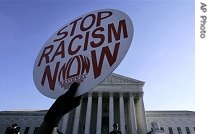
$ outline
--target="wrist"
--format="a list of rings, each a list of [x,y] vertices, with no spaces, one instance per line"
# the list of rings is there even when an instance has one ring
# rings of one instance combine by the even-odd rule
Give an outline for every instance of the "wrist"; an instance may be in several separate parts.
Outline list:
[[[58,112],[60,111],[53,109],[55,108],[51,107],[46,114],[44,118],[44,121],[49,124],[49,125],[53,127],[57,127],[59,123],[60,119],[64,116],[60,113]]]

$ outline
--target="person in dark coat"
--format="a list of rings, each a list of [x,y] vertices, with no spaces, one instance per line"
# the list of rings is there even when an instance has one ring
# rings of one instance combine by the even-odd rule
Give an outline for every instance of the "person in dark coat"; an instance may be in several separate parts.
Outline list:
[[[6,134],[20,134],[19,129],[17,124],[13,124],[12,127],[8,128],[5,133]]]
[[[116,123],[113,124],[114,130],[109,133],[112,134],[121,134],[121,132],[122,131],[118,130],[118,124]]]

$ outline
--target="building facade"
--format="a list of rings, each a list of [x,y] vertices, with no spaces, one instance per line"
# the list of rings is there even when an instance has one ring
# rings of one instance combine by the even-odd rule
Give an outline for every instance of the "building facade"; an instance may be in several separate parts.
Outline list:
[[[161,130],[167,134],[194,134],[195,132],[195,112],[189,111],[148,111],[146,112],[147,126],[147,130],[151,130],[152,126],[151,127],[151,123],[155,121],[156,122],[158,123],[160,130]]]
[[[143,99],[143,90],[144,82],[123,76],[116,74],[112,74],[104,81],[99,85],[83,96],[81,103],[78,107],[71,112],[65,115],[61,121],[58,128],[62,133],[67,134],[107,134],[113,130],[113,124],[118,122],[120,131],[124,134],[145,134],[151,130],[151,122],[156,121],[158,122],[161,129],[163,129],[166,134],[194,134],[195,127],[194,116],[194,112],[172,111],[151,111],[145,112],[144,104]],[[43,120],[46,111],[9,111],[5,112],[0,112],[0,133],[4,133],[9,126],[13,123],[17,123],[19,125],[21,134],[35,134]]]
[[[113,124],[118,123],[120,127],[121,132],[124,133],[136,134],[139,133],[146,133],[147,129],[146,122],[145,112],[143,100],[143,88],[144,82],[121,76],[116,74],[113,74],[98,86],[86,94],[85,94],[79,107],[77,107],[73,114],[74,120],[68,124],[73,124],[72,129],[67,129],[67,133],[92,134],[96,133],[99,134],[106,134],[113,130]],[[68,130],[73,130],[69,132]]]

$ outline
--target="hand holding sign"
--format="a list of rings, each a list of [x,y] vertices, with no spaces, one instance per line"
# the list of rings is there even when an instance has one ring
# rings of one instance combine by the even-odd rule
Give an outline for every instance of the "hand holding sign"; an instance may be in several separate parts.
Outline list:
[[[59,97],[54,103],[48,111],[44,118],[45,122],[52,126],[58,126],[58,124],[61,118],[67,113],[78,106],[80,103],[80,99],[81,101],[82,96],[74,97],[74,95],[76,91],[79,84],[75,82],[71,85],[71,86],[69,90],[64,94]]]
[[[56,98],[66,92],[67,90],[73,82],[79,82],[80,85],[76,93],[76,96],[82,95],[102,82],[105,78],[109,76],[120,63],[123,59],[127,52],[130,46],[132,40],[133,34],[133,26],[131,21],[129,17],[124,13],[118,10],[110,9],[105,9],[92,12],[79,17],[63,26],[49,38],[41,50],[35,62],[33,73],[34,81],[36,86],[42,94],[51,98]]]

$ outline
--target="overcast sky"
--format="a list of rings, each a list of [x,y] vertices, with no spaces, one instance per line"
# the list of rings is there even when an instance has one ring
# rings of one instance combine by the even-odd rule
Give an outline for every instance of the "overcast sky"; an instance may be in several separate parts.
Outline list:
[[[43,96],[36,88],[33,81],[33,68],[35,60],[40,50],[51,35],[65,24],[69,22],[77,17],[92,11],[102,9],[117,9],[126,13],[132,20],[134,27],[134,35],[132,43],[125,58],[114,72],[121,75],[143,81],[145,82],[144,89],[144,101],[146,110],[195,110],[194,77],[194,57],[194,51],[195,47],[194,38],[195,31],[194,26],[195,12],[193,0],[179,1],[175,0],[133,1],[127,2],[117,1],[115,2],[111,1],[107,2],[103,1],[68,1],[50,2],[47,0],[44,2],[30,0],[29,2],[23,1],[16,2],[12,1],[6,2],[0,1],[0,57],[1,61],[0,66],[0,111],[20,109],[48,109],[55,100]]]

